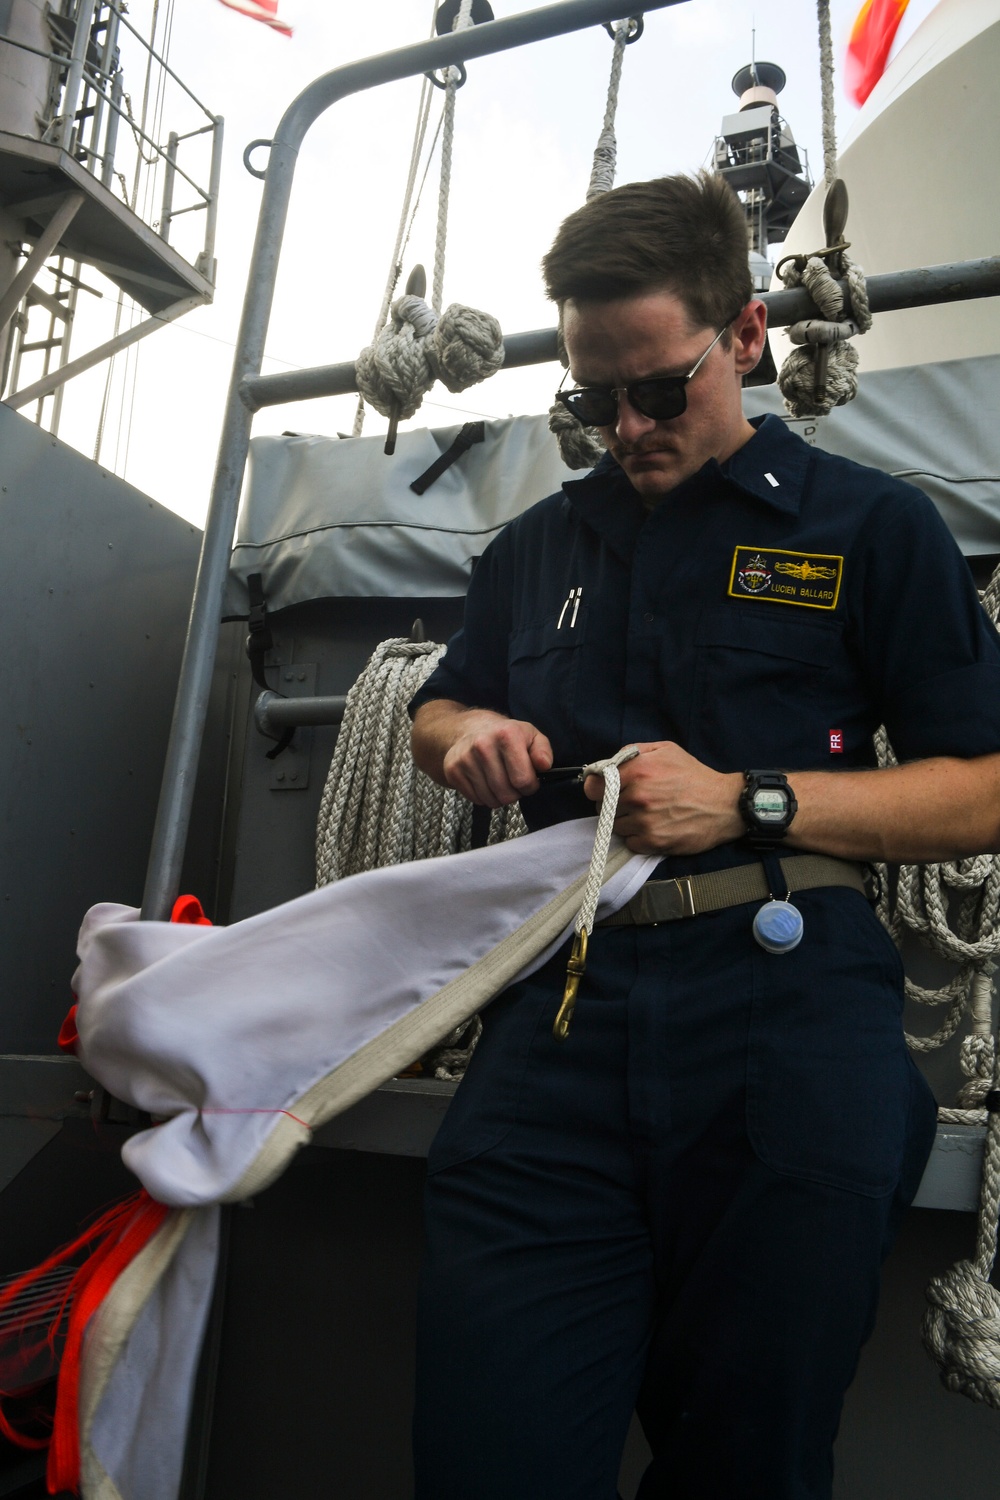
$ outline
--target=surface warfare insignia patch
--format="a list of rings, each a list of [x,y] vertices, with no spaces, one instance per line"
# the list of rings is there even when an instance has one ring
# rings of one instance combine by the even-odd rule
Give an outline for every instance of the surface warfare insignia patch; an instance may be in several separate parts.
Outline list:
[[[836,607],[841,583],[843,556],[812,553],[803,553],[738,546],[735,550],[728,590],[729,596],[737,598],[754,598],[770,602],[792,604],[807,607],[832,610]]]

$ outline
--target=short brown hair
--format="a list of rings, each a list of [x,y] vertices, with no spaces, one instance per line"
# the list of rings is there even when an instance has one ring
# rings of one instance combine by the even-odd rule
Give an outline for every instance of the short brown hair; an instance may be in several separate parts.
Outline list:
[[[597,197],[565,219],[542,265],[548,296],[561,306],[567,300],[605,302],[656,291],[667,291],[680,298],[694,324],[718,329],[728,324],[753,296],[747,223],[741,201],[722,178],[704,171],[695,176],[674,176],[625,185]]]

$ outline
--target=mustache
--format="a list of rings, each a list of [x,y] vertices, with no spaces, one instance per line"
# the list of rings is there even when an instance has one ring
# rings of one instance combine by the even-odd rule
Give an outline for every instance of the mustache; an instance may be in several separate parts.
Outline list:
[[[608,445],[613,455],[617,457],[637,457],[660,452],[663,446],[661,442],[636,445],[626,445],[619,442],[615,442]]]

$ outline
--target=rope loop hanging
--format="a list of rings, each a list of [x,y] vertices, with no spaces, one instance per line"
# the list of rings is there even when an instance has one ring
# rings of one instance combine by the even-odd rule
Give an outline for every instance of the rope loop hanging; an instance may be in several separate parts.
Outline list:
[[[610,76],[604,118],[594,153],[586,199],[588,203],[613,188],[617,165],[617,141],[615,128],[625,47],[641,37],[644,23],[641,14],[604,25],[614,41]],[[570,470],[592,469],[604,455],[605,447],[597,428],[583,426],[558,400],[549,408],[548,421],[549,430],[556,438],[563,462]],[[569,366],[561,331],[558,338],[559,358],[564,368]]]
[[[826,246],[812,255],[785,257],[775,270],[787,289],[804,286],[823,316],[791,325],[787,336],[797,346],[786,358],[777,378],[789,414],[796,418],[825,415],[856,397],[858,354],[848,340],[870,328],[872,321],[864,273],[845,254],[850,245],[844,238],[848,207],[846,187],[838,177],[833,83],[834,69],[829,0],[817,0],[824,164],[825,197],[823,219]],[[847,280],[846,299],[837,283],[837,278]]]
[[[926,1053],[947,1043],[958,1031],[968,1012],[972,1028],[962,1041],[959,1064],[966,1081],[958,1091],[954,1107],[939,1107],[939,1123],[986,1127],[975,1254],[929,1282],[923,1329],[924,1343],[948,1389],[1000,1409],[1000,1293],[989,1283],[996,1258],[1000,1193],[1000,1061],[993,1021],[993,975],[1000,958],[1000,855],[981,855],[956,861],[900,866],[894,902],[890,900],[888,870],[880,868],[879,916],[899,945],[908,930],[925,946],[958,966],[956,975],[937,989],[927,989],[906,978],[907,998],[925,1006],[945,1006],[944,1020],[931,1036],[905,1038],[913,1050]],[[1000,624],[1000,567],[980,599],[994,625]],[[877,760],[882,767],[898,764],[883,728],[876,737]]]
[[[388,307],[391,288],[384,302],[375,340],[359,354],[356,364],[356,381],[360,399],[354,434],[360,433],[364,402],[390,419],[386,453],[393,452],[397,422],[413,417],[437,379],[455,394],[492,376],[504,363],[503,337],[499,322],[486,312],[455,303],[442,312],[443,290],[452,168],[456,92],[465,81],[464,65],[448,67],[443,84],[428,74],[430,82],[444,87],[445,97],[441,129],[441,168],[431,303],[424,301],[425,281],[417,291],[412,278],[405,295]],[[423,102],[413,155],[394,263],[398,276],[398,254],[415,178],[429,105]],[[474,0],[462,0],[455,11],[452,29],[458,32],[474,22]]]
[[[563,998],[553,1025],[553,1036],[559,1041],[567,1040],[581,980],[585,974],[589,938],[592,931],[603,882],[620,792],[620,765],[640,754],[637,744],[631,744],[624,747],[611,757],[587,764],[582,768],[581,780],[590,775],[600,775],[604,778],[605,788],[599,811],[593,849],[579,911],[574,923],[574,937],[567,965],[567,975]]]

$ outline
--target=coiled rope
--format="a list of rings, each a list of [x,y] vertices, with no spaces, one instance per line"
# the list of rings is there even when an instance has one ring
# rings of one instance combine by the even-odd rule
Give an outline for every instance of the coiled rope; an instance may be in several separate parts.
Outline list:
[[[642,18],[635,16],[615,22],[613,30],[614,43],[610,76],[603,123],[594,153],[586,199],[588,203],[614,187],[617,161],[617,144],[615,127],[625,49],[631,39],[639,34]],[[559,402],[554,402],[549,411],[548,428],[556,438],[562,459],[568,468],[576,470],[593,468],[604,455],[605,446],[597,428],[584,426]],[[560,330],[558,338],[559,357],[564,369],[568,367],[568,359]]]
[[[986,1126],[975,1258],[961,1261],[929,1284],[923,1330],[925,1346],[937,1363],[946,1388],[1000,1409],[1000,1295],[989,1283],[996,1256],[1000,1192],[1000,1075],[992,1017],[993,973],[1000,956],[1000,855],[983,855],[957,861],[900,867],[894,902],[890,901],[888,871],[880,866],[879,915],[898,944],[907,930],[914,932],[922,944],[959,966],[952,980],[933,990],[906,979],[906,995],[920,1005],[947,1006],[943,1022],[931,1036],[906,1038],[912,1050],[925,1053],[944,1045],[958,1030],[967,1011],[971,1013],[971,1030],[961,1043],[960,1067],[967,1080],[958,1093],[955,1107],[939,1107],[940,1123]],[[980,599],[994,625],[1000,624],[1000,567]],[[891,766],[897,762],[883,728],[875,738],[880,766]]]
[[[472,846],[472,805],[456,792],[440,787],[416,767],[411,756],[408,703],[432,671],[446,648],[440,644],[393,637],[379,644],[349,693],[318,815],[316,853],[316,887],[361,871],[463,851]],[[455,1080],[464,1072],[481,1028],[475,1016],[440,1043],[423,1063],[424,1069],[438,1079]],[[493,812],[487,842],[498,843],[527,831],[518,803]]]
[[[455,303],[442,312],[443,287],[454,134],[455,99],[462,71],[457,68],[447,69],[441,152],[441,171],[431,304],[411,292],[392,303],[390,320],[356,360],[356,382],[361,399],[394,422],[412,417],[435,382],[440,379],[450,392],[457,393],[488,378],[502,366],[504,357],[503,335],[498,321],[486,312]],[[463,0],[452,24],[455,32],[471,24],[472,0]],[[418,155],[415,151],[411,164],[408,194],[412,193]],[[356,417],[355,430],[360,432],[360,422]]]
[[[824,176],[827,192],[823,219],[828,244],[814,255],[789,257],[779,263],[776,271],[787,289],[804,286],[822,313],[822,318],[801,321],[788,328],[788,337],[797,347],[787,355],[777,378],[789,414],[797,418],[822,415],[856,397],[858,356],[849,339],[870,329],[872,321],[864,273],[847,255],[843,231],[846,220],[846,192],[838,181],[833,82],[834,65],[828,0],[817,0],[820,61]],[[835,278],[847,279],[848,288],[846,300]]]

